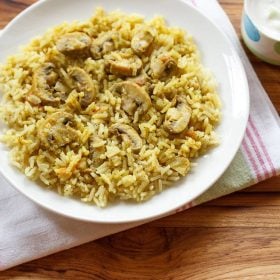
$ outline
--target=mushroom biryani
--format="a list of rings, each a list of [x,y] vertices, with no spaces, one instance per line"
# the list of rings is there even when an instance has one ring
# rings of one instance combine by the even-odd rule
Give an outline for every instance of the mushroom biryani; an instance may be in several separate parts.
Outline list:
[[[122,200],[144,201],[178,180],[189,172],[196,158],[218,143],[214,130],[220,119],[220,102],[213,76],[201,64],[197,48],[190,35],[178,28],[168,27],[161,16],[148,21],[137,15],[127,15],[120,12],[105,13],[102,9],[97,9],[94,16],[85,22],[64,23],[48,31],[41,37],[35,39],[18,54],[10,57],[5,64],[0,67],[0,85],[3,96],[0,107],[0,116],[7,127],[0,140],[11,149],[11,162],[28,177],[65,196],[72,196],[104,208],[110,202]]]

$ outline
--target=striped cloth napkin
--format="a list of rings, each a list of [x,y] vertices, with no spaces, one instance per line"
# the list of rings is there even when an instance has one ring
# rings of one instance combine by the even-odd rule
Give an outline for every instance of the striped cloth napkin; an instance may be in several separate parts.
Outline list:
[[[119,225],[86,223],[59,216],[41,208],[24,197],[11,187],[0,176],[0,270],[4,270],[16,265],[63,250],[139,225],[141,223],[132,223]],[[278,174],[280,170],[280,151],[279,147],[280,137],[279,117],[265,92],[241,46],[233,28],[228,18],[216,0],[188,0],[195,6],[216,22],[229,38],[239,54],[244,64],[250,85],[251,105],[251,111],[246,134],[241,147],[231,165],[217,183],[208,191],[196,200],[177,210],[177,212],[212,199],[237,191]]]

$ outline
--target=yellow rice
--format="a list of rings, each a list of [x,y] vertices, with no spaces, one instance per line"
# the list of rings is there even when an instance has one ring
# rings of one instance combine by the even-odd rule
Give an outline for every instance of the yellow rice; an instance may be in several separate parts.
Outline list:
[[[197,48],[191,36],[181,29],[167,26],[162,17],[157,17],[146,23],[142,17],[135,15],[127,15],[117,11],[107,14],[101,9],[97,9],[95,15],[85,22],[64,23],[46,32],[42,37],[34,39],[19,53],[8,58],[7,62],[0,67],[0,89],[3,96],[0,107],[0,117],[8,127],[0,138],[11,150],[11,162],[29,178],[42,183],[47,188],[57,190],[61,195],[74,197],[104,208],[110,202],[121,200],[145,201],[174,183],[189,172],[195,159],[218,143],[214,129],[220,119],[220,104],[215,81],[210,73],[201,64]],[[101,32],[112,30],[118,32],[119,36],[118,48],[129,48],[134,30],[144,23],[154,28],[157,32],[156,45],[165,49],[176,59],[181,72],[181,76],[174,76],[166,80],[153,80],[153,90],[151,96],[152,106],[144,116],[133,119],[121,109],[121,98],[112,91],[113,85],[123,80],[119,77],[105,73],[103,59],[95,60],[91,57],[75,62],[91,76],[98,90],[95,101],[83,111],[77,111],[77,93],[72,91],[66,102],[72,105],[75,122],[79,137],[78,141],[51,151],[42,146],[38,137],[38,125],[49,115],[61,109],[50,106],[35,106],[26,101],[26,95],[32,90],[32,74],[43,63],[51,59],[66,67],[63,73],[67,76],[66,70],[70,63],[67,57],[57,51],[55,43],[61,35],[79,30],[94,38]],[[192,110],[190,122],[185,132],[171,137],[162,126],[164,115],[171,106],[170,94],[185,95],[189,106]],[[130,143],[121,139],[116,135],[110,134],[110,126],[117,123],[134,124],[143,142],[141,150],[137,153],[132,151]]]

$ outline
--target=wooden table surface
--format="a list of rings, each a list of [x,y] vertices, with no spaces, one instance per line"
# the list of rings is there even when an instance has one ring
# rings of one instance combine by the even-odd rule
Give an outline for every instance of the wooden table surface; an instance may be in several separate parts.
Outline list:
[[[13,268],[0,274],[0,279],[111,279],[190,279],[194,280],[225,279],[280,279],[280,176],[266,181],[243,191],[205,204],[164,219],[93,242]],[[280,111],[280,67],[272,66],[262,62],[248,52],[251,61],[261,81],[278,111]],[[12,18],[36,0],[0,0],[0,28],[4,27]],[[219,0],[230,17],[239,35],[240,18],[242,7],[242,0]]]

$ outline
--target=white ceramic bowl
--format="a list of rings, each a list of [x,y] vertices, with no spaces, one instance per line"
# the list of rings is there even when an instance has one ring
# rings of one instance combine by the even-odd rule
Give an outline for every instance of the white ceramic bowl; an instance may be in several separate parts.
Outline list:
[[[187,30],[193,35],[202,55],[203,64],[213,72],[219,84],[219,91],[223,105],[222,114],[222,121],[217,130],[221,140],[220,145],[198,160],[198,164],[187,177],[174,186],[167,189],[147,202],[141,204],[120,202],[103,209],[98,208],[92,205],[85,204],[77,200],[63,197],[52,191],[47,190],[30,181],[22,174],[9,164],[8,151],[2,144],[0,148],[1,159],[0,171],[7,180],[20,192],[35,202],[46,208],[66,216],[86,221],[105,223],[118,223],[142,220],[159,216],[174,210],[193,200],[207,190],[223,173],[229,165],[237,151],[243,137],[247,121],[249,109],[249,98],[247,81],[242,64],[231,44],[215,24],[214,24],[204,15],[184,1],[176,0],[155,0],[151,1],[135,0],[131,1],[125,0],[85,0],[81,1],[71,0],[45,0],[37,3],[18,16],[5,28],[0,38],[0,62],[5,61],[6,57],[18,51],[18,46],[27,43],[35,36],[42,35],[47,29],[64,21],[83,20],[89,18],[96,7],[101,6],[109,11],[117,9],[130,13],[132,12],[144,15],[148,18],[158,15],[163,15],[171,26],[178,26]]]
[[[280,33],[278,37],[273,36],[269,33],[267,31],[262,25],[260,25],[253,11],[256,6],[256,0],[244,0],[244,6],[241,24],[241,32],[244,42],[251,52],[264,61],[276,65],[280,65]]]

